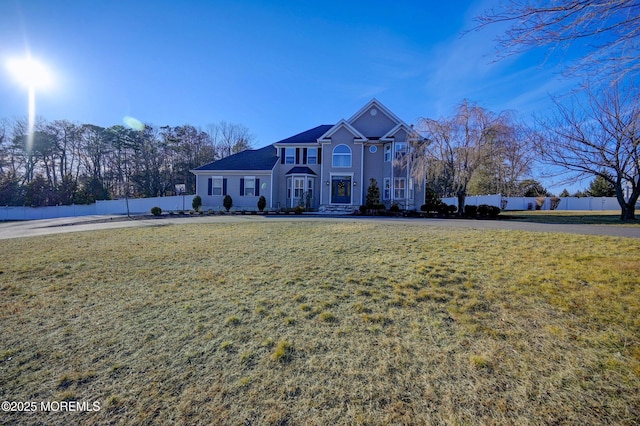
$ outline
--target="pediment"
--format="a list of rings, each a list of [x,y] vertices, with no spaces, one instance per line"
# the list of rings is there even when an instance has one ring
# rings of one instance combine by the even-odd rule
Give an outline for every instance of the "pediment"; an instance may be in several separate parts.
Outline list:
[[[343,119],[331,128],[317,140],[320,143],[331,143],[331,137],[341,130],[345,130],[352,134],[355,141],[364,142],[367,138],[350,124],[345,120]]]

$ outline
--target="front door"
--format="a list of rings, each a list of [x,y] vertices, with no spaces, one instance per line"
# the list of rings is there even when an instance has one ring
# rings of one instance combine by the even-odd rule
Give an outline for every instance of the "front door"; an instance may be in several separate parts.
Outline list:
[[[331,195],[331,204],[351,204],[351,176],[332,176]]]

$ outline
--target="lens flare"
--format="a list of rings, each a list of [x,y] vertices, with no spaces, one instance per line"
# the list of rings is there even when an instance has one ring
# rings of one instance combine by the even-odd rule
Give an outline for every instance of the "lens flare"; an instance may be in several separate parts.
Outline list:
[[[145,129],[145,125],[142,122],[135,118],[130,116],[125,116],[123,119],[124,124],[131,129],[141,131]]]

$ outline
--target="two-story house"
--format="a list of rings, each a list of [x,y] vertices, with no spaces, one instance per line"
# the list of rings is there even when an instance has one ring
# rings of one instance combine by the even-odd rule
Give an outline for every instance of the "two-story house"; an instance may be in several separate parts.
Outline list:
[[[395,203],[403,209],[418,209],[424,202],[424,178],[416,180],[411,174],[410,165],[400,160],[410,147],[409,138],[417,136],[412,128],[374,98],[350,118],[333,125],[321,125],[262,148],[254,150],[248,150],[202,166],[192,171],[196,176],[196,193],[202,197],[204,208],[220,209],[225,195],[231,195],[235,209],[256,210],[258,197],[265,196],[269,209],[288,208],[300,206],[321,211],[352,212],[365,202],[370,179],[375,179],[380,187],[382,202],[388,206]]]

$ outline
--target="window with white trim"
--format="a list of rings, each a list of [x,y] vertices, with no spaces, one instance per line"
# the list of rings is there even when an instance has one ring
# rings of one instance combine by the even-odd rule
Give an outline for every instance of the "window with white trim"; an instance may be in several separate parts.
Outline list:
[[[384,161],[386,162],[390,162],[391,160],[391,144],[386,144],[384,150]]]
[[[255,177],[253,176],[245,176],[244,179],[244,196],[255,196]]]
[[[398,158],[407,152],[407,146],[406,142],[395,142],[395,157]]]
[[[332,166],[335,168],[348,168],[352,166],[352,156],[351,149],[346,145],[342,144],[335,147],[333,151],[332,162]]]
[[[223,178],[221,177],[212,177],[212,191],[211,195],[223,195]]]
[[[383,198],[384,200],[388,200],[390,199],[391,189],[390,178],[384,178],[383,189]]]
[[[295,148],[286,148],[285,151],[285,164],[295,164],[295,157],[296,151],[295,153]]]
[[[406,179],[404,178],[400,178],[396,177],[394,180],[394,199],[404,199],[406,194],[405,189]]]

